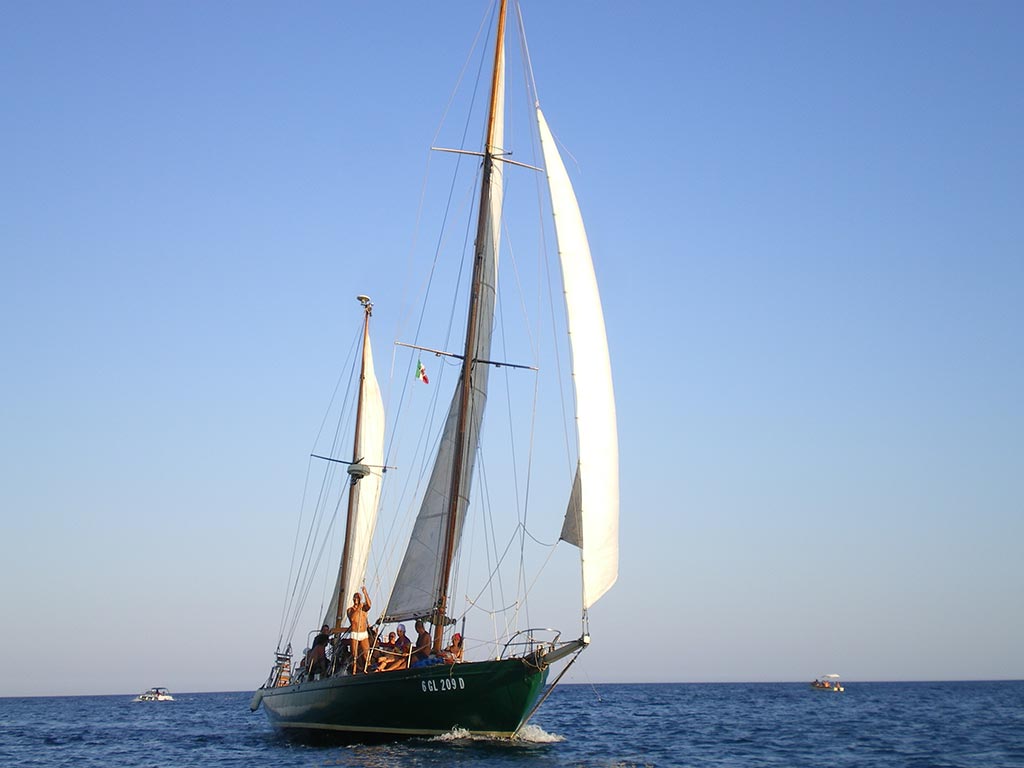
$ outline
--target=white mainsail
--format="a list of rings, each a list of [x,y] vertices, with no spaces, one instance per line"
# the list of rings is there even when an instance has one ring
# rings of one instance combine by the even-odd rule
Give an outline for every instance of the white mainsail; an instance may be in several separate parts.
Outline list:
[[[583,566],[583,600],[585,609],[594,604],[616,581],[618,572],[618,523],[619,511],[618,446],[614,396],[606,332],[599,292],[584,224],[571,183],[542,112],[538,106],[536,111],[550,193],[563,280],[576,400],[576,418],[579,458],[561,539],[580,547]]]
[[[347,558],[343,558],[324,622],[333,628],[339,618],[342,626],[348,623],[344,611],[352,596],[363,584],[376,522],[383,473],[385,416],[382,395],[375,373],[368,329],[364,329],[363,359],[363,377],[359,407],[360,421],[353,458],[369,472],[357,480],[354,474],[349,490],[351,515],[349,539],[347,549]]]
[[[400,620],[431,615],[435,611],[442,577],[442,558],[449,513],[453,463],[462,386],[460,380],[452,398],[434,465],[414,528],[388,604],[386,620]],[[493,327],[503,194],[502,162],[493,162],[490,178],[489,201],[482,247],[481,281],[476,313],[476,338],[474,360],[489,360]],[[482,419],[486,401],[489,364],[476,362],[471,369],[471,386],[463,450],[464,468],[460,481],[453,547],[458,547],[468,505]],[[504,56],[500,53],[495,81],[495,107],[493,141],[489,151],[497,155],[503,141],[504,90]]]

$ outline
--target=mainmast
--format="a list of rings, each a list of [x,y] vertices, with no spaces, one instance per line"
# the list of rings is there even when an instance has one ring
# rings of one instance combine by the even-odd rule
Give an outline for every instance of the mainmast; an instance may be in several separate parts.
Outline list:
[[[356,298],[362,304],[364,311],[363,341],[352,457],[352,462],[348,467],[350,482],[345,537],[340,568],[340,580],[335,614],[334,629],[340,631],[353,584],[346,583],[344,575],[350,572],[347,567],[351,556],[350,551],[353,539],[357,509],[357,496],[354,490],[356,483],[370,472],[362,462],[365,457],[359,455],[362,435],[363,407],[367,362],[369,351],[369,321],[372,314],[373,305],[368,296],[361,295]]]
[[[465,344],[461,376],[461,391],[453,456],[448,509],[435,614],[433,618],[433,651],[439,652],[443,644],[443,636],[449,598],[448,594],[454,555],[459,506],[465,470],[472,457],[467,455],[467,448],[476,448],[467,444],[467,423],[469,415],[471,384],[475,361],[478,332],[478,306],[480,297],[491,201],[491,182],[497,149],[494,145],[498,102],[503,92],[501,83],[504,55],[504,43],[507,0],[501,0],[498,15],[490,104],[483,156],[481,190]]]

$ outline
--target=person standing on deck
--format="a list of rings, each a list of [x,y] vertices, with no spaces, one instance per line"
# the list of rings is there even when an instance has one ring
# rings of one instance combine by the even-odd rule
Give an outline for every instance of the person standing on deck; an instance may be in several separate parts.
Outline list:
[[[353,605],[347,609],[347,616],[349,620],[350,630],[352,661],[352,674],[357,674],[360,660],[369,658],[369,642],[367,614],[371,607],[370,598],[364,585],[362,589],[362,598],[358,592],[353,595]]]

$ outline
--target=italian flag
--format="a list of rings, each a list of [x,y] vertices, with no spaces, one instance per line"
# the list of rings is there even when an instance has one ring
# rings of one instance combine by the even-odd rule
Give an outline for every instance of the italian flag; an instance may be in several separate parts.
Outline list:
[[[428,384],[429,382],[425,369],[421,361],[418,360],[417,365],[416,373],[415,375],[417,379],[421,381],[425,384]]]

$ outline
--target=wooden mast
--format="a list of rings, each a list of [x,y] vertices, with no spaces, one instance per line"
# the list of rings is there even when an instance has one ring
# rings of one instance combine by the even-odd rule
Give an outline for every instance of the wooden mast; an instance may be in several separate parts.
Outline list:
[[[345,614],[348,597],[344,575],[349,559],[356,499],[352,489],[362,476],[351,470],[364,458],[358,454],[361,440],[363,403],[366,369],[366,359],[369,337],[368,328],[373,306],[367,296],[357,297],[364,309],[364,323],[362,352],[357,400],[357,406],[352,455],[353,464],[349,465],[350,484],[347,513],[345,536],[339,575],[340,579],[338,599],[335,613],[334,630],[339,631],[342,626],[342,618]]]
[[[448,593],[454,554],[456,525],[464,472],[467,464],[466,436],[472,374],[478,333],[477,316],[488,230],[487,225],[491,198],[490,187],[496,149],[493,145],[501,63],[503,59],[507,0],[501,0],[499,8],[489,113],[483,157],[482,180],[465,346],[461,376],[461,392],[453,457],[447,521],[442,556],[440,580],[433,623],[433,651],[437,653],[441,651],[448,603]]]

